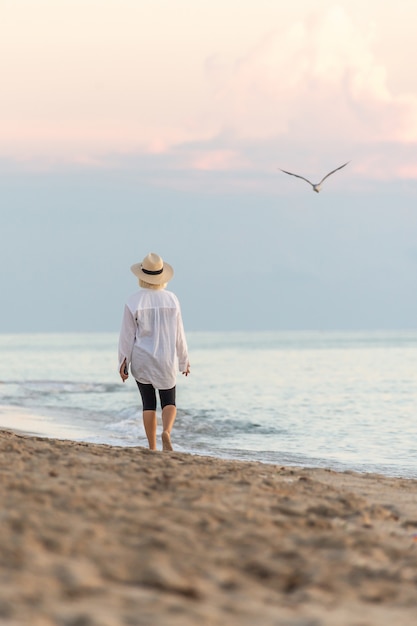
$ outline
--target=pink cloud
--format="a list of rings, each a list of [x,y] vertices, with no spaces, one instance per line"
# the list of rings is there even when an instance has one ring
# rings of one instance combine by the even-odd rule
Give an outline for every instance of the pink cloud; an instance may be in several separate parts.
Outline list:
[[[209,58],[204,68],[212,90],[208,105],[201,116],[201,128],[210,127],[213,137],[225,134],[235,137],[236,143],[265,142],[265,151],[272,140],[291,149],[291,141],[298,151],[303,150],[306,156],[310,153],[324,153],[339,146],[347,149],[349,158],[357,152],[362,153],[365,143],[371,153],[385,143],[417,143],[417,99],[414,95],[394,94],[390,91],[387,70],[373,52],[374,29],[371,23],[366,30],[358,26],[343,7],[332,7],[326,11],[294,23],[289,29],[270,32],[261,39],[244,55],[228,66],[218,56]],[[379,176],[382,168],[376,167],[375,159],[369,158],[362,163],[368,174]],[[399,161],[397,171],[400,176],[413,171],[409,166],[400,167]],[[258,165],[254,159],[251,166]]]
[[[170,170],[195,170],[196,174],[219,171],[276,172],[277,167],[296,168],[314,174],[345,160],[352,159],[351,170],[358,175],[380,177],[387,176],[414,177],[417,137],[417,97],[413,94],[398,94],[391,91],[388,71],[376,53],[374,24],[359,23],[342,6],[331,6],[290,23],[284,22],[258,36],[253,45],[241,46],[239,53],[208,48],[205,62],[202,56],[192,64],[196,74],[191,77],[180,71],[174,76],[159,74],[155,81],[155,68],[165,68],[154,60],[141,58],[139,66],[118,64],[118,75],[100,71],[96,77],[105,79],[105,88],[90,85],[96,67],[92,59],[81,79],[74,65],[69,84],[54,69],[57,85],[45,71],[42,75],[45,101],[42,106],[39,83],[30,87],[23,80],[15,94],[10,82],[8,115],[0,125],[0,151],[17,159],[72,162],[95,168],[127,163],[136,156],[145,157],[141,167],[152,169],[156,163]],[[34,109],[29,115],[13,103],[24,103]],[[142,82],[131,80],[138,67]],[[40,101],[28,97],[31,88]],[[133,56],[129,55],[125,61],[131,63]]]
[[[247,162],[237,151],[229,150],[207,150],[201,152],[193,157],[190,162],[191,169],[207,171],[241,169],[249,164]]]
[[[386,70],[375,58],[372,49],[372,28],[363,33],[342,7],[334,7],[314,18],[298,22],[286,31],[275,31],[266,36],[231,67],[228,75],[209,72],[209,77],[214,80],[213,95],[210,105],[219,127],[231,127],[239,137],[269,137],[295,133],[323,140],[327,137],[333,138],[336,131],[340,138],[353,137],[380,140],[382,131],[384,139],[402,139],[406,123],[417,109],[417,98],[393,97],[388,88]]]

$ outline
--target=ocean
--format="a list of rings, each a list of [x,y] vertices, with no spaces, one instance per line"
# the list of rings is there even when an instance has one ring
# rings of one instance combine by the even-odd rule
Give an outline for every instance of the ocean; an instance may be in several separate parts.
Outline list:
[[[177,394],[178,415],[172,435],[174,449],[180,452],[285,465],[324,467],[341,471],[376,472],[391,476],[417,478],[417,331],[397,332],[295,332],[187,332],[192,372],[189,378],[178,375]],[[122,446],[147,446],[142,423],[140,397],[132,377],[123,385],[117,373],[117,333],[81,334],[0,334],[0,427],[34,435]]]

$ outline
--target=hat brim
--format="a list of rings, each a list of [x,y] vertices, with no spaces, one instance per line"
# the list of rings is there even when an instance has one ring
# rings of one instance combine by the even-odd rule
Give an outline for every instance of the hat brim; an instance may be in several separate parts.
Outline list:
[[[162,273],[154,275],[145,273],[142,268],[142,263],[137,263],[131,266],[131,270],[134,275],[138,278],[148,283],[148,284],[157,285],[165,284],[171,280],[174,274],[173,267],[164,261]]]

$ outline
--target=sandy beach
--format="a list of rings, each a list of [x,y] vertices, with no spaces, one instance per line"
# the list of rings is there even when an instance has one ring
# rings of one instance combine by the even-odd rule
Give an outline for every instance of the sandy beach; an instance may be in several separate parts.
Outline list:
[[[417,481],[318,469],[293,468],[172,453],[152,452],[142,448],[121,448],[31,437],[1,430],[0,624],[4,625],[63,626],[215,626],[325,626],[410,625],[417,622]]]

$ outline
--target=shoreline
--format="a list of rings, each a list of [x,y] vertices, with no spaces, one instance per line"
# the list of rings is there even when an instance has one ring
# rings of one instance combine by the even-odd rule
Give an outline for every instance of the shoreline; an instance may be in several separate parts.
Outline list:
[[[0,431],[10,432],[31,437],[62,440],[95,445],[104,445],[120,448],[142,448],[146,443],[145,433],[140,440],[126,444],[107,441],[90,441],[96,436],[92,425],[77,425],[59,424],[56,419],[56,409],[36,409],[3,404],[0,408]],[[341,461],[337,459],[327,459],[321,464],[314,458],[302,460],[289,457],[285,452],[280,460],[275,460],[255,458],[244,458],[243,453],[236,457],[233,451],[222,450],[217,456],[209,451],[178,448],[175,439],[173,439],[174,451],[193,456],[205,456],[227,461],[253,462],[269,465],[283,465],[296,468],[332,470],[338,473],[353,472],[360,474],[379,474],[384,477],[411,480],[417,480],[417,476],[414,468],[402,468],[403,474],[400,469],[392,465],[379,466],[374,464],[360,467],[351,463]],[[16,421],[20,423],[20,427],[14,427]],[[160,424],[158,423],[158,434],[160,429]],[[258,451],[253,451],[255,457]]]
[[[256,461],[235,461],[176,452],[151,452],[143,447],[121,447],[38,437],[0,430],[2,529],[0,541],[0,621],[11,626],[41,626],[81,624],[88,626],[144,625],[157,626],[229,625],[234,626],[351,626],[409,624],[415,620],[417,602],[417,480],[330,470],[271,465]]]

